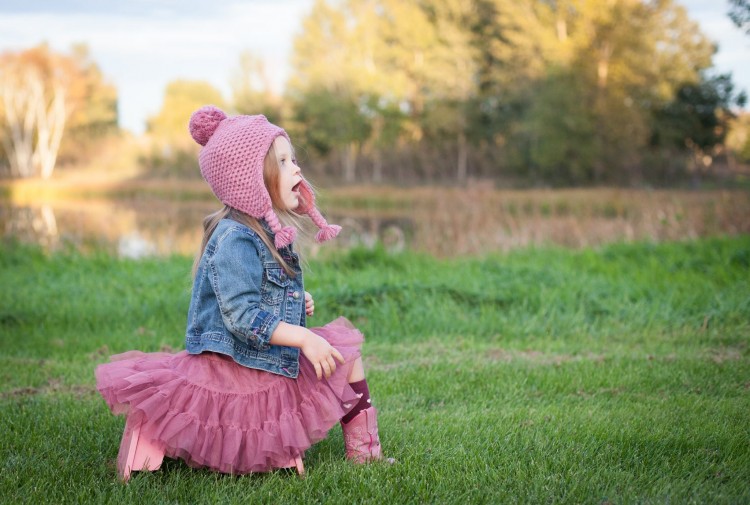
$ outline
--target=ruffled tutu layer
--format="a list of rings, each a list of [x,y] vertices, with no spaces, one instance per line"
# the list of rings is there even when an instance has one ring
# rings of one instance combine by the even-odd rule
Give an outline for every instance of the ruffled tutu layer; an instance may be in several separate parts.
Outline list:
[[[184,460],[193,467],[206,467],[226,473],[264,472],[289,466],[292,459],[326,436],[328,432],[359,400],[347,381],[355,360],[361,355],[362,334],[343,317],[324,326],[310,330],[324,338],[342,354],[345,360],[328,379],[318,380],[312,365],[301,353],[299,378],[292,379],[238,365],[230,357],[214,353],[191,355],[184,351],[176,354],[133,351],[111,357],[111,362],[98,366],[96,372],[97,388],[114,414],[127,414],[130,420],[141,425],[141,436],[163,447],[167,456]]]

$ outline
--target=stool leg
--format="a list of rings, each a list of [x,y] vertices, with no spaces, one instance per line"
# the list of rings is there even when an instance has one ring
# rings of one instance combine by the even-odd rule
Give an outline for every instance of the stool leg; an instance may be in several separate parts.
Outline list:
[[[151,471],[159,469],[164,457],[164,450],[160,447],[144,438],[140,438],[141,430],[141,423],[136,423],[128,416],[118,455],[117,464],[118,473],[121,479],[126,483],[129,479],[132,471]]]
[[[303,462],[301,456],[297,456],[294,460],[295,465],[299,476],[304,478],[305,472]]]
[[[291,458],[287,464],[278,468],[296,469],[299,476],[303,478],[305,477],[305,471],[303,461],[301,455]]]

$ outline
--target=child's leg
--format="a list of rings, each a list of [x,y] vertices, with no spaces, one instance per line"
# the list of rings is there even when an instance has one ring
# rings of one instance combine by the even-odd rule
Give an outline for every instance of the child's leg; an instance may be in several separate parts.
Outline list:
[[[382,459],[377,423],[377,411],[371,404],[369,390],[365,376],[361,358],[357,358],[348,378],[348,382],[359,398],[357,403],[352,410],[341,419],[341,423],[345,441],[347,458],[356,463],[365,463],[369,461]]]
[[[345,424],[350,422],[353,419],[361,412],[371,406],[371,402],[368,385],[365,376],[361,357],[355,361],[348,378],[349,385],[350,385],[359,398],[353,409],[342,418],[341,422]]]
[[[354,365],[351,370],[347,381],[351,384],[352,383],[357,382],[365,379],[364,369],[361,356],[354,361]]]

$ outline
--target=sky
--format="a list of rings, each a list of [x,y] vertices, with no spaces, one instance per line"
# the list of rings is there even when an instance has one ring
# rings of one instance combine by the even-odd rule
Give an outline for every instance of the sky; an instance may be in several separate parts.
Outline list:
[[[176,79],[206,80],[220,90],[229,100],[231,80],[243,51],[249,51],[264,59],[274,90],[281,91],[288,75],[293,38],[300,30],[301,20],[312,8],[313,0],[100,0],[0,0],[0,51],[25,49],[46,41],[56,51],[68,52],[73,44],[84,42],[88,45],[93,59],[118,90],[120,126],[136,133],[144,132],[146,118],[159,112],[167,83]],[[750,37],[735,26],[727,16],[728,0],[678,0],[705,34],[720,47],[713,60],[717,72],[732,72],[734,82],[750,94]]]

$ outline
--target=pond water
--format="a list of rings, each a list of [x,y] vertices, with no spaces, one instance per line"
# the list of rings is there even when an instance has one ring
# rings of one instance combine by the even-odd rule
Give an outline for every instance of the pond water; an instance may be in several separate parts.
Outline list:
[[[662,241],[731,234],[750,233],[750,191],[711,191],[583,190],[547,190],[509,191],[486,189],[446,189],[422,188],[414,190],[357,188],[328,194],[320,204],[330,222],[342,225],[344,230],[330,248],[373,247],[380,244],[389,251],[414,250],[441,257],[482,254],[535,245],[555,245],[578,248],[614,242],[644,240]],[[14,203],[8,198],[0,199],[0,228],[4,236],[39,244],[50,250],[72,247],[83,251],[104,250],[122,257],[138,258],[151,255],[194,254],[200,242],[202,217],[220,208],[215,201],[201,199],[188,201],[150,196],[143,198],[50,200]],[[326,248],[310,244],[307,251],[314,256]]]

